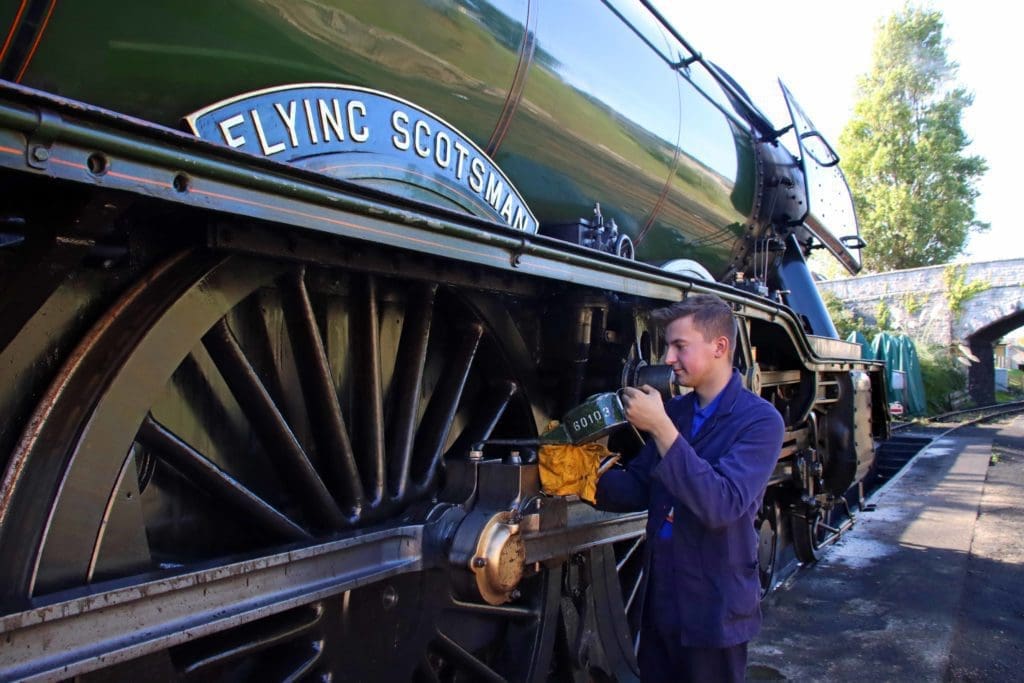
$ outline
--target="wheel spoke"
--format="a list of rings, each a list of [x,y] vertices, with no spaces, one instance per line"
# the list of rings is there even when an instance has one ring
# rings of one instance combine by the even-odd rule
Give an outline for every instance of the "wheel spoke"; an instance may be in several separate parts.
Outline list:
[[[495,616],[502,618],[515,619],[535,619],[541,617],[538,610],[530,608],[506,605],[492,605],[484,603],[471,603],[453,599],[451,609],[480,615]]]
[[[357,298],[361,301],[355,305],[353,342],[355,397],[354,411],[360,416],[358,424],[364,437],[361,450],[365,455],[360,465],[365,490],[369,499],[367,505],[378,506],[383,501],[385,456],[383,405],[383,390],[381,376],[381,350],[379,324],[378,286],[374,277],[368,276],[365,281],[365,290]]]
[[[636,598],[643,580],[644,572],[642,569],[638,574],[637,578],[628,595],[625,606],[625,612],[628,614],[632,608],[634,602]]]
[[[437,285],[420,288],[409,296],[398,351],[395,375],[392,386],[392,408],[387,433],[394,439],[389,445],[388,472],[389,493],[394,500],[404,501],[408,487],[417,413],[420,400],[433,312],[433,303]]]
[[[334,387],[331,370],[304,279],[304,269],[299,269],[283,279],[283,305],[292,341],[306,403],[321,454],[320,459],[329,474],[333,487],[348,508],[350,517],[357,518],[362,506],[364,495],[348,431],[344,422],[337,393]]]
[[[244,329],[246,342],[245,354],[250,363],[259,370],[260,379],[272,401],[278,406],[286,419],[293,416],[288,412],[286,400],[290,392],[286,386],[285,375],[287,371],[281,364],[280,344],[276,327],[278,323],[273,310],[280,305],[274,295],[263,288],[252,293],[250,305],[237,307],[234,312],[239,325],[237,329]]]
[[[296,666],[291,666],[292,670],[288,675],[281,678],[282,683],[294,683],[298,681],[303,680],[311,673],[321,660],[323,656],[323,648],[322,641],[315,641],[310,644],[311,654],[306,659]]]
[[[485,681],[492,681],[498,683],[503,683],[505,679],[475,656],[463,648],[457,643],[442,633],[438,633],[434,642],[438,650],[454,664],[472,674],[475,679]]]
[[[616,566],[616,570],[619,574],[625,566],[644,542],[645,538],[644,536],[639,536],[623,556],[622,559],[617,562]]]
[[[823,521],[819,521],[818,525],[819,529],[823,529],[825,531],[829,534],[822,537],[827,541],[831,535],[835,535],[839,533],[840,529],[832,526],[828,524]],[[825,543],[823,541],[822,545]]]
[[[345,525],[348,521],[340,510],[280,411],[272,399],[225,322],[222,318],[203,338],[203,342],[236,399],[269,453],[273,454],[275,464],[280,463],[283,470],[297,489],[297,498],[322,525],[335,528]]]
[[[444,447],[449,435],[483,332],[482,324],[474,324],[464,331],[460,344],[443,373],[441,382],[432,395],[419,430],[414,460],[414,479],[418,490],[424,490],[430,486],[435,477],[444,453]]]
[[[231,662],[254,654],[312,632],[321,624],[324,611],[322,605],[315,604],[305,608],[300,608],[226,632],[222,635],[179,646],[175,652],[175,659],[183,675],[195,675],[211,669],[222,667]]]
[[[262,525],[269,533],[286,540],[299,540],[312,538],[310,534],[230,475],[157,422],[150,416],[146,417],[136,438],[160,459],[181,474],[187,480],[208,494],[215,500],[233,507],[237,517],[247,522]]]
[[[473,444],[488,439],[497,425],[511,401],[518,391],[518,385],[510,380],[506,380],[488,392],[488,402],[473,416],[472,421],[458,438],[448,452],[449,457],[466,458]]]

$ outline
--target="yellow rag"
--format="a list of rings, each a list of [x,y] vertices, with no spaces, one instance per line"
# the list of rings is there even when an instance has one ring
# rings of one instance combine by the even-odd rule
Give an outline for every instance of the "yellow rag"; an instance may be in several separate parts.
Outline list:
[[[606,447],[598,443],[590,443],[582,445],[562,444],[548,444],[541,447],[538,458],[541,484],[544,492],[553,495],[566,495],[577,494],[582,499],[592,504],[596,503],[596,485],[600,474],[598,470],[602,459],[612,454]]]

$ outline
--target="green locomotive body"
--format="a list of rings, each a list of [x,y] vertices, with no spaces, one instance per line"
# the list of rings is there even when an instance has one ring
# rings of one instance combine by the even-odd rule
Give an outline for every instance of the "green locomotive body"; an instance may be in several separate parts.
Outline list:
[[[219,4],[91,2],[55,6],[33,31],[27,15],[50,9],[46,2],[26,4],[0,65],[0,73],[16,82],[167,126],[179,128],[185,115],[238,94],[294,83],[338,83],[381,91],[421,106],[460,129],[506,171],[543,223],[558,224],[590,217],[596,203],[635,244],[638,259],[659,264],[681,257],[696,260],[720,280],[749,265],[751,229],[756,240],[768,222],[800,221],[807,208],[802,196],[782,203],[766,178],[782,163],[784,174],[800,176],[793,159],[774,154],[761,125],[704,61],[673,69],[673,63],[690,56],[646,8],[628,1],[594,6],[582,3],[476,2],[252,2]],[[363,168],[344,175],[371,187],[381,184],[372,169]],[[391,182],[391,190],[416,194],[414,182],[399,189]]]
[[[791,99],[797,154],[729,77],[695,51],[647,1],[564,2],[529,0],[232,0],[224,3],[0,1],[0,284],[0,679],[165,680],[566,680],[634,678],[645,514],[615,515],[539,489],[537,436],[591,395],[630,383],[657,360],[661,342],[645,317],[649,308],[699,292],[713,292],[731,302],[741,323],[736,362],[751,389],[775,404],[786,423],[786,439],[759,518],[762,578],[767,591],[785,545],[808,562],[827,544],[888,430],[881,368],[838,339],[803,257],[822,245],[856,271],[856,221],[834,155]],[[638,447],[625,431],[612,434],[607,445],[629,459]]]

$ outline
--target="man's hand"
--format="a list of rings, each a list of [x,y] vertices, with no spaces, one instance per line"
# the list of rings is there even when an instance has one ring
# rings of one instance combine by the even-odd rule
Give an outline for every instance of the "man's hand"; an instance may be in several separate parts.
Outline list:
[[[649,433],[655,441],[659,454],[663,456],[670,448],[680,434],[667,414],[661,394],[655,389],[647,384],[639,388],[627,387],[622,390],[621,397],[626,418],[638,429]]]

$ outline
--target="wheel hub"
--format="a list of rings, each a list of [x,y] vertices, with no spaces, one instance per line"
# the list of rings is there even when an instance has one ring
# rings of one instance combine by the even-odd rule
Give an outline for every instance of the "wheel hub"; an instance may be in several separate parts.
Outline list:
[[[500,512],[492,517],[486,524],[479,537],[476,554],[471,563],[471,567],[476,577],[477,585],[483,598],[491,604],[500,604],[509,600],[522,578],[526,554],[525,545],[519,531],[518,514],[509,512]]]

